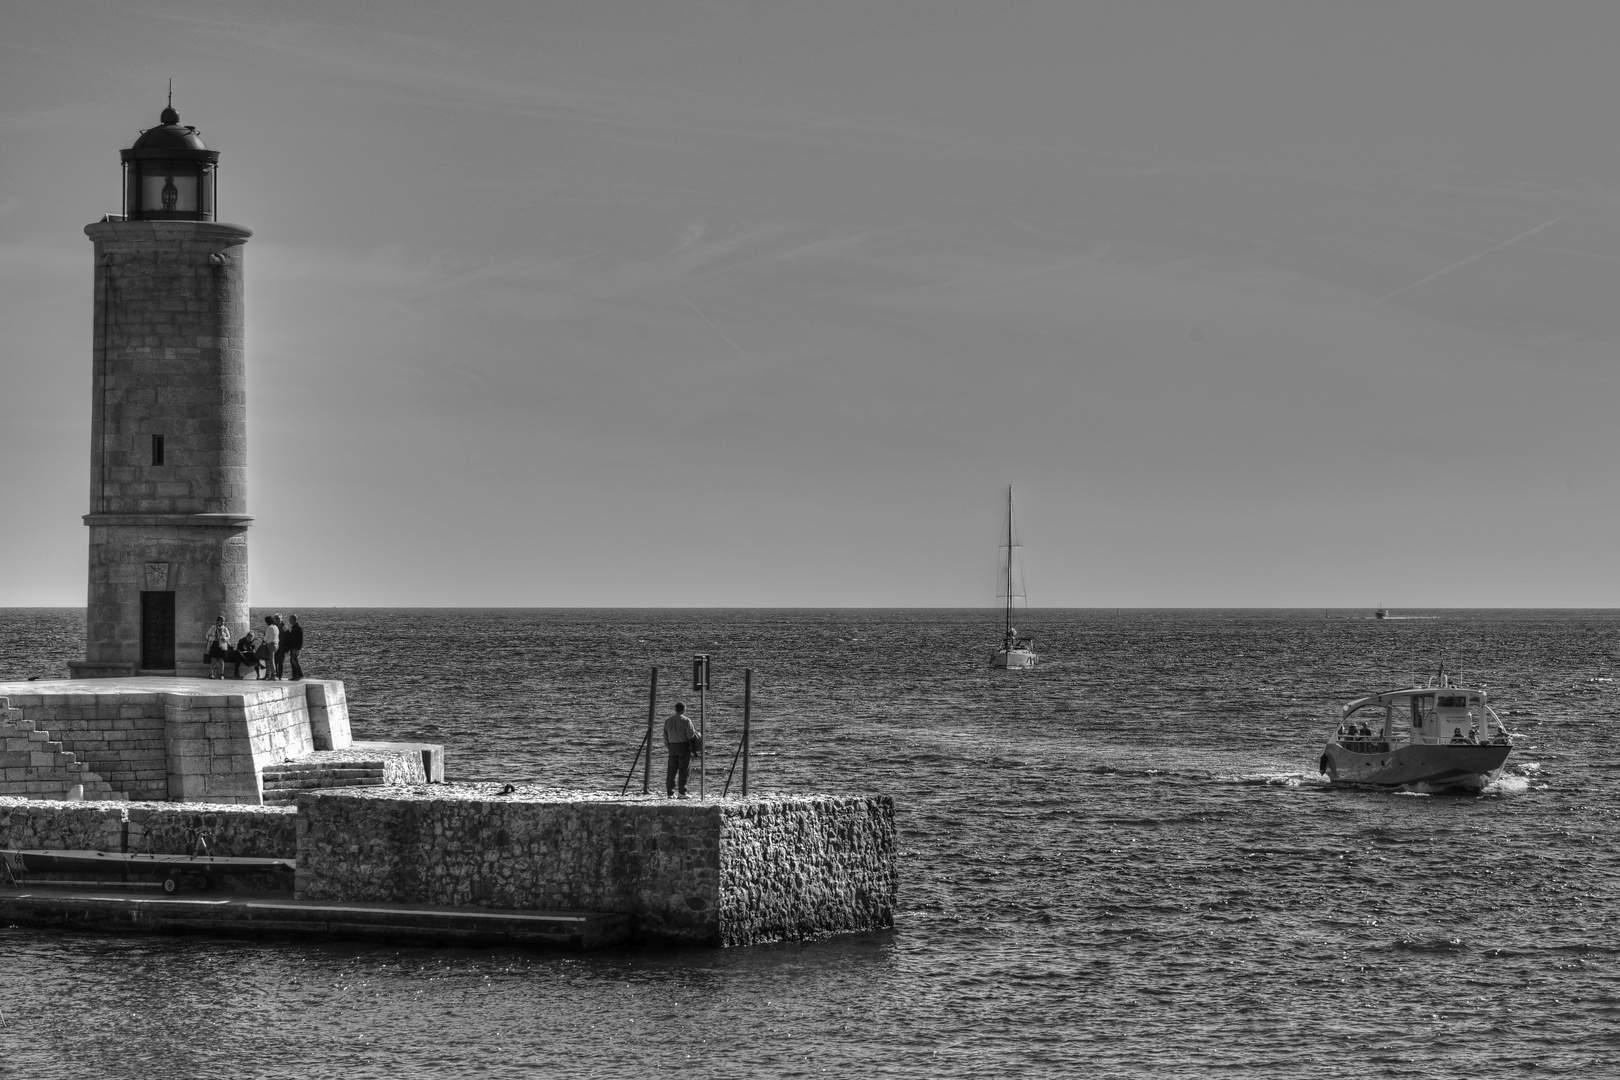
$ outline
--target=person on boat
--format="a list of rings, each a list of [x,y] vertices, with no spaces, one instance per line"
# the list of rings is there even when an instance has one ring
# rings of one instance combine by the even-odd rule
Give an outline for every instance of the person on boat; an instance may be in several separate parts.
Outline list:
[[[691,719],[686,715],[684,703],[676,701],[673,714],[665,720],[664,733],[668,755],[666,774],[666,797],[674,797],[678,788],[680,797],[686,797],[693,741],[698,736]]]
[[[1450,741],[1455,744],[1466,743],[1470,740],[1464,737],[1460,727],[1454,728],[1454,735]]]

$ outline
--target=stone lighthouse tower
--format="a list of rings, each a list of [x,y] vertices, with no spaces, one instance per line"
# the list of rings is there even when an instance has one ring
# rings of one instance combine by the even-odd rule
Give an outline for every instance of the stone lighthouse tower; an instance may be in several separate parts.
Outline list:
[[[74,676],[206,675],[204,635],[219,614],[238,637],[247,627],[249,598],[246,499],[246,413],[243,338],[243,248],[252,231],[216,220],[218,152],[207,148],[194,127],[182,126],[172,106],[123,153],[123,214],[85,227],[94,245],[94,313],[89,538],[86,659],[69,664]]]

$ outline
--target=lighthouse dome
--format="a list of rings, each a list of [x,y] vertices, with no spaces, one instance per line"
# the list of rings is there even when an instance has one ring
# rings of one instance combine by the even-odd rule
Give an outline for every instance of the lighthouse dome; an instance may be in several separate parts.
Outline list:
[[[171,108],[165,108],[160,117],[160,126],[145,130],[130,149],[139,150],[189,150],[198,151],[207,149],[197,130],[193,127],[179,125],[178,113]]]

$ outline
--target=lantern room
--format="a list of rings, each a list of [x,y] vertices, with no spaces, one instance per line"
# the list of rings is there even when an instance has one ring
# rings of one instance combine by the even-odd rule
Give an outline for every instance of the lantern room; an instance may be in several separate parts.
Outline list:
[[[170,105],[160,113],[160,126],[143,131],[132,147],[121,151],[124,173],[123,213],[126,220],[165,220],[216,221],[217,171],[219,153],[206,148],[196,128],[179,124],[179,115]]]

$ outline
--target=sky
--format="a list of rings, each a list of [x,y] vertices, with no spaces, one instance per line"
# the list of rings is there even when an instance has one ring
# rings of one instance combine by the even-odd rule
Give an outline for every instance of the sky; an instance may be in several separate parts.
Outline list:
[[[9,2],[0,34],[0,606],[84,604],[90,457],[91,247],[81,228],[119,206],[119,151],[157,121],[171,77],[176,110],[221,154],[220,219],[246,226],[251,592],[255,606],[993,606],[1006,486],[1013,485],[1032,607],[1620,607],[1620,433],[1615,422],[1620,363],[1620,4],[1364,1],[1338,4],[1044,0],[303,2]]]

